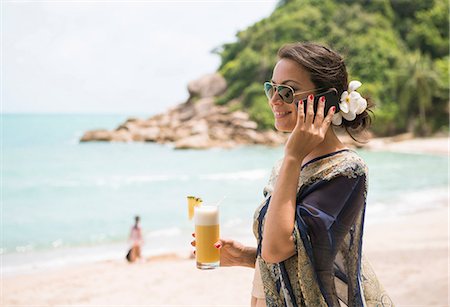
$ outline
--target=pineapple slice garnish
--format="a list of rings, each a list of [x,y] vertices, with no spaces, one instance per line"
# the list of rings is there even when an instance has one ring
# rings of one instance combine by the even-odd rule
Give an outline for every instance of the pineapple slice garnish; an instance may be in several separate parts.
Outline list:
[[[201,205],[202,201],[202,199],[198,197],[191,196],[187,196],[188,206],[188,214],[189,220],[193,220],[192,219],[194,215],[194,207],[198,207]]]

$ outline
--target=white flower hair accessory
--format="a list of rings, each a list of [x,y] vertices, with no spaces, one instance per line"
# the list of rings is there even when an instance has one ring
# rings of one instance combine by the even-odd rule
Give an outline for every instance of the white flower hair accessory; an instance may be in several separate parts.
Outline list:
[[[360,81],[354,80],[349,83],[348,90],[342,93],[339,105],[340,111],[333,115],[332,122],[335,125],[341,125],[342,121],[342,117],[348,121],[352,121],[367,108],[367,101],[356,91],[362,84]]]

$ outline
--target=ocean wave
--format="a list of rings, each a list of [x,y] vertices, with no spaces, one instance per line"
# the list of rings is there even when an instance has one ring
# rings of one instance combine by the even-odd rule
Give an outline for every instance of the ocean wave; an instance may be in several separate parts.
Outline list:
[[[63,244],[63,240],[61,239],[57,239],[59,240],[56,240],[51,243],[53,248],[58,248],[62,246]]]
[[[405,214],[408,214],[424,210],[446,207],[449,200],[448,196],[449,190],[445,187],[439,187],[437,188],[424,189],[419,191],[406,191],[395,196],[389,199],[384,199],[373,202],[368,201],[367,208],[367,212],[366,213],[369,221],[381,221],[385,219]]]
[[[28,272],[34,272],[38,270],[44,270],[48,268],[52,268],[61,267],[72,264],[85,263],[90,263],[98,261],[117,259],[123,259],[126,248],[124,244],[107,246],[89,247],[80,248],[74,247],[68,247],[60,249],[38,251],[32,250],[25,252],[17,253],[13,253],[2,255],[3,261],[2,270],[5,276]]]
[[[242,226],[243,222],[244,223],[243,219],[239,218],[235,218],[227,221],[221,226],[225,227],[232,228],[239,226]]]
[[[70,179],[64,179],[57,181],[53,181],[40,183],[36,182],[36,186],[40,185],[44,185],[53,187],[58,188],[67,188],[90,187],[110,187],[117,188],[123,186],[136,185],[140,185],[146,183],[154,182],[175,181],[186,181],[191,179],[191,177],[187,175],[129,175],[131,176],[123,175],[112,175],[114,176],[102,177],[98,177],[74,180]]]
[[[32,244],[28,244],[26,245],[16,246],[15,250],[17,251],[15,252],[22,253],[26,253],[34,250],[34,245]]]
[[[182,232],[183,231],[179,228],[175,227],[170,227],[172,228],[160,229],[148,232],[145,235],[146,238],[163,237],[174,237],[179,236]]]
[[[44,187],[59,188],[66,188],[70,189],[75,188],[98,187],[104,187],[119,188],[125,186],[138,186],[155,182],[166,182],[193,181],[197,180],[202,181],[206,180],[211,181],[234,181],[238,180],[253,181],[267,178],[269,174],[267,170],[263,169],[254,169],[245,171],[190,175],[188,174],[160,174],[144,175],[140,174],[132,175],[122,175],[100,176],[84,178],[65,178],[49,180],[42,180],[40,177],[37,181],[20,182],[20,189],[31,189]]]
[[[217,181],[224,180],[258,180],[262,179],[267,178],[268,174],[269,174],[267,170],[263,169],[254,169],[256,170],[240,171],[239,172],[221,173],[209,174],[199,175],[199,178],[203,180],[219,180]]]

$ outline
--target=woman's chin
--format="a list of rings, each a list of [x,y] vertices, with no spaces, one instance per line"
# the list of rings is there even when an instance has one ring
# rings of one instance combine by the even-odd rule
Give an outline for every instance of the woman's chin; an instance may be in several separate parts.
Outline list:
[[[279,121],[275,120],[275,129],[280,132],[292,132],[293,128],[294,127],[290,127],[290,125],[286,125],[285,123],[277,122]]]

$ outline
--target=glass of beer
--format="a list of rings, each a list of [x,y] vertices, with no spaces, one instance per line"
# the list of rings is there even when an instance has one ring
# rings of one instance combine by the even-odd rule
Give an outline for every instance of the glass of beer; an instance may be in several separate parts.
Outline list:
[[[202,205],[194,208],[195,235],[196,245],[196,260],[198,269],[213,269],[219,267],[220,263],[220,251],[214,245],[219,239],[219,206],[212,206]]]

